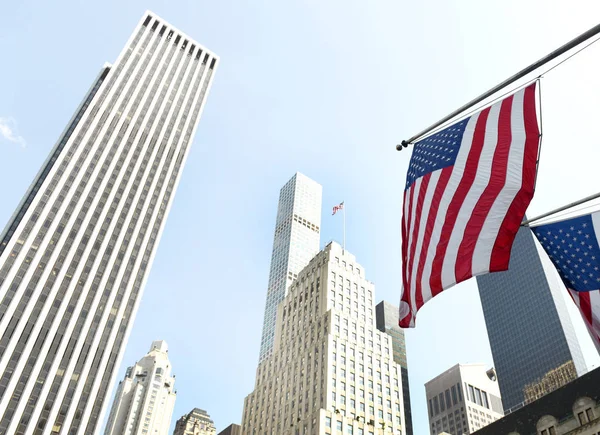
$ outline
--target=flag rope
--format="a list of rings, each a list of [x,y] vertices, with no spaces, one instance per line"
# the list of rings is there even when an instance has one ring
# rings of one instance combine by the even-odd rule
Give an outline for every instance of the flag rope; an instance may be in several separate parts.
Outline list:
[[[538,87],[541,82],[541,76],[534,78],[523,84],[511,89],[495,98],[478,106],[469,112],[461,116],[448,121],[432,130],[422,137],[417,138],[421,141],[431,136],[448,127],[449,125],[454,124],[469,117],[475,113],[480,111],[487,107],[492,105],[497,102],[503,99],[508,95],[513,94],[535,82],[538,81]],[[540,117],[540,137],[541,135],[541,115]],[[541,101],[541,90],[538,90],[540,97]],[[541,110],[541,103],[540,105],[540,112]]]
[[[455,118],[463,112],[480,103],[506,87],[574,48],[600,33],[600,23],[592,28],[525,68],[515,74],[494,87],[457,109],[453,112],[407,140],[404,140],[399,144],[395,146],[398,151],[426,135],[433,130]],[[538,78],[547,73],[598,41],[600,37],[570,55],[538,76]]]

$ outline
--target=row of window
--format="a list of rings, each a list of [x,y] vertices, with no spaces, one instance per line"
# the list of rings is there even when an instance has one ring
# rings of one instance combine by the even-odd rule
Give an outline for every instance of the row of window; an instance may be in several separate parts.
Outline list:
[[[385,422],[377,422],[370,420],[367,424],[371,426],[377,426],[385,431],[385,427],[389,431],[392,427],[387,426]],[[367,433],[364,428],[358,427],[355,432],[359,435],[363,435],[366,433],[372,435],[374,434],[375,429],[367,429]],[[335,420],[335,429],[339,433],[343,432],[343,422],[339,420]],[[332,428],[332,418],[327,416],[325,418],[325,428]],[[347,424],[346,426],[347,434],[354,434],[354,424]],[[402,433],[401,429],[397,429],[395,434],[400,435]],[[399,417],[396,422],[399,426],[401,423]],[[387,421],[391,424],[391,415],[388,415],[389,419]]]
[[[450,389],[446,389],[444,393],[439,393],[439,395],[434,397],[428,400],[430,417],[436,416],[441,412],[445,411],[446,408],[450,408],[456,405],[463,400],[462,395],[460,384],[455,384]]]

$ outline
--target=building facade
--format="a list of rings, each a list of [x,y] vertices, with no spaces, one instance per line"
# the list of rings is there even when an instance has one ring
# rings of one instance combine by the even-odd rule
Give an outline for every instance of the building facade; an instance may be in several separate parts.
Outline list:
[[[191,412],[183,416],[177,421],[173,435],[216,435],[216,428],[208,413],[204,410],[195,407]]]
[[[174,378],[171,374],[172,368],[168,356],[168,347],[165,341],[154,341],[148,353],[133,366],[128,367],[124,380],[119,383],[104,435],[168,435],[176,396],[174,389]]]
[[[576,370],[573,361],[569,361],[550,371],[539,380],[536,382],[526,385],[524,389],[525,397],[525,404],[530,403],[559,388],[577,378]]]
[[[226,428],[217,435],[241,435],[241,426],[236,424],[232,424]]]
[[[569,361],[573,361],[577,374],[582,375],[586,371],[584,359],[562,294],[564,290],[552,265],[546,257],[541,257],[536,247],[532,233],[526,228],[522,228],[517,234],[512,249],[509,270],[476,277],[477,281],[495,367],[497,371],[505,412],[510,412],[526,403],[525,390],[528,385],[538,382],[548,373]]]
[[[600,431],[600,369],[597,368],[551,392],[539,399],[519,409],[499,420],[477,431],[476,435],[597,435]]]
[[[106,396],[113,382],[156,250],[218,62],[216,55],[149,11],[142,18],[114,64],[103,67],[0,236],[0,433],[69,434],[93,434],[107,406]]]
[[[259,362],[271,354],[274,344],[277,307],[286,295],[289,286],[301,270],[319,250],[321,213],[322,187],[314,181],[300,173],[296,173],[281,189],[279,199],[271,262],[260,350]]]
[[[499,389],[494,369],[487,370],[484,364],[457,364],[451,368],[425,384],[429,421],[429,430],[431,435],[439,435],[445,432],[454,435],[470,434],[483,427],[503,417],[503,412]]]
[[[396,435],[404,433],[403,400],[401,377],[401,366],[393,360],[392,338],[376,329],[374,310],[374,285],[366,279],[364,269],[349,252],[332,241],[304,267],[290,287],[287,295],[278,307],[275,340],[273,353],[259,364],[254,391],[245,399],[241,433],[248,435],[276,434],[280,435],[349,433],[367,435],[384,432]]]
[[[402,384],[405,426],[404,434],[408,435],[413,435],[412,418],[409,385],[406,345],[404,330],[398,326],[399,312],[399,308],[387,302],[381,301],[375,308],[377,329],[389,335],[392,340],[393,354],[393,358],[396,363],[400,365],[402,376]]]

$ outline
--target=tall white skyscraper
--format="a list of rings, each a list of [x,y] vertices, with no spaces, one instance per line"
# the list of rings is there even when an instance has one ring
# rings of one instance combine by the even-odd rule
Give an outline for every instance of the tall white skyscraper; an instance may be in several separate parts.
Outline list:
[[[430,426],[429,430],[431,435],[435,435],[445,433],[453,435],[462,435],[474,433],[479,429],[503,417],[503,410],[499,387],[494,369],[486,370],[486,366],[482,364],[457,364],[425,384]]]
[[[124,380],[119,384],[104,435],[168,435],[170,425],[176,397],[174,390],[174,378],[171,374],[172,368],[168,356],[168,349],[166,341],[154,341],[151,346],[150,351],[132,367],[128,367]]]
[[[218,57],[151,12],[146,12],[114,64],[104,66],[56,144],[0,237],[0,434],[94,434],[107,404],[106,395],[113,382],[156,250],[218,62]]]
[[[391,336],[378,330],[375,321],[374,304],[374,284],[365,278],[365,271],[352,254],[332,241],[307,264],[292,283],[287,295],[278,307],[274,351],[259,364],[254,391],[245,398],[241,432],[245,435],[275,434],[280,435],[363,434],[405,434],[404,428],[402,382],[402,366],[394,361],[393,341]]]
[[[280,192],[269,279],[262,334],[259,362],[271,354],[274,342],[277,307],[286,295],[287,289],[301,270],[319,250],[321,217],[322,187],[316,182],[300,173],[296,173],[282,188]]]

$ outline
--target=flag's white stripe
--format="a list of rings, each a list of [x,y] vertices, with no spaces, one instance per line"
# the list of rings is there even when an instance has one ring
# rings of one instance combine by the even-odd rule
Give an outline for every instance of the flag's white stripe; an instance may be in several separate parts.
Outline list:
[[[514,94],[511,115],[511,133],[512,137],[508,161],[506,180],[503,188],[491,207],[483,226],[474,251],[472,267],[472,275],[475,276],[489,271],[490,264],[493,247],[503,221],[507,214],[509,208],[522,185],[522,175],[526,136],[524,120],[524,89]]]
[[[595,344],[599,353],[600,351],[600,290],[597,290],[590,292],[590,296],[592,311],[592,329],[595,334]]]
[[[413,191],[411,208],[409,211],[411,217],[410,228],[407,228],[408,233],[407,256],[407,260],[403,266],[405,270],[408,277],[410,259],[410,255],[412,243],[414,236],[415,221],[416,219],[417,200],[419,195],[422,184],[423,177],[419,177],[413,184],[410,189]],[[417,310],[414,298],[414,290],[409,284],[409,289],[407,289],[411,295],[411,299],[410,304],[413,317],[416,315]]]
[[[588,329],[597,350],[600,352],[600,290],[596,290],[589,292],[592,311],[592,323],[590,323],[581,310],[580,303],[580,293],[585,293],[576,291],[577,290],[568,289],[573,297],[575,303],[580,311],[585,324]]]
[[[453,169],[446,187],[442,195],[434,223],[433,228],[422,277],[422,294],[424,303],[431,299],[430,276],[437,246],[439,242],[443,225],[445,221],[448,208],[451,200],[454,196],[460,181],[463,177],[466,162],[472,143],[475,128],[480,112],[472,116],[468,122],[464,132],[460,148]]]
[[[595,212],[591,214],[592,221],[597,242],[598,245],[600,245],[600,212]]]
[[[418,235],[416,247],[414,255],[411,280],[409,284],[411,291],[411,300],[415,302],[413,305],[416,312],[416,282],[418,266],[420,261],[424,235],[428,219],[432,201],[432,198],[437,186],[442,170],[438,170],[431,173],[426,193],[425,193],[418,232]]]
[[[443,264],[442,273],[442,283],[444,289],[456,284],[456,275],[455,271],[459,247],[464,238],[464,233],[468,222],[472,215],[476,205],[487,186],[491,175],[493,160],[498,138],[498,125],[501,105],[502,101],[490,107],[488,118],[486,122],[484,140],[480,157],[477,166],[477,170],[473,184],[468,192],[460,209],[453,229],[451,234]]]

